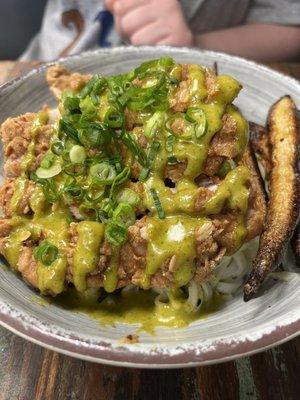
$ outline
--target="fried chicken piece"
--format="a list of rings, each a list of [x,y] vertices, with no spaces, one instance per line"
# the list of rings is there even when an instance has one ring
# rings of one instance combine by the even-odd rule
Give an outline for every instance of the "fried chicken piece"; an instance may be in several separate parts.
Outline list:
[[[46,78],[50,89],[56,98],[60,99],[62,92],[68,89],[76,93],[80,91],[86,84],[90,80],[92,76],[91,74],[87,74],[73,73],[69,72],[65,67],[59,65],[55,65],[47,69]]]
[[[232,159],[238,155],[237,140],[238,139],[237,134],[237,124],[235,120],[232,116],[228,114],[224,114],[223,118],[222,116],[223,125],[220,131],[215,134],[211,142],[211,145],[209,151],[209,156],[219,156],[228,158]]]

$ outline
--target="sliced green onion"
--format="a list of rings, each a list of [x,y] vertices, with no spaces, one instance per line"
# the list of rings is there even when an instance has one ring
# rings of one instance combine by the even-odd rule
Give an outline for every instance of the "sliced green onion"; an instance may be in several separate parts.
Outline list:
[[[140,201],[141,200],[139,195],[133,190],[129,188],[125,188],[120,190],[116,197],[116,201],[119,203],[125,203],[129,204],[133,206],[137,205]]]
[[[112,137],[110,129],[107,125],[101,122],[92,122],[90,123],[85,123],[81,124],[80,128],[78,131],[78,138],[81,143],[86,147],[91,148],[100,147],[110,142]]]
[[[114,206],[114,202],[110,199],[105,199],[102,204],[101,210],[102,209],[103,213],[104,212],[111,218],[113,214]]]
[[[140,182],[144,182],[147,178],[150,172],[150,168],[148,167],[143,167],[143,168],[140,173],[138,178]]]
[[[165,217],[165,213],[163,209],[159,198],[157,192],[154,188],[150,188],[150,192],[153,199],[154,204],[156,208],[158,215],[158,216],[160,219],[164,219]]]
[[[71,114],[76,113],[80,113],[79,102],[80,101],[78,97],[71,97],[67,96],[64,101],[64,107],[65,111]]]
[[[59,122],[58,129],[59,136],[61,137],[61,134],[65,134],[68,137],[72,139],[76,142],[79,142],[77,129],[74,127],[72,123],[68,120],[66,116],[65,116],[61,118]]]
[[[131,87],[126,91],[118,98],[118,102],[124,107],[129,100],[137,93],[139,93],[140,89],[140,88],[135,87]]]
[[[98,80],[100,78],[99,75],[94,75],[87,83],[83,89],[81,91],[79,95],[80,98],[83,99],[90,94],[91,91],[93,90],[94,86]]]
[[[106,112],[104,119],[104,121],[109,127],[114,128],[118,128],[122,127],[124,121],[124,117],[123,113],[112,108]]]
[[[38,178],[45,179],[51,178],[59,174],[62,170],[61,164],[57,163],[48,168],[39,167],[36,171],[36,175]]]
[[[69,151],[70,150],[64,149],[61,155],[62,159],[65,161],[69,163],[70,162]]]
[[[198,139],[205,135],[207,131],[208,125],[207,119],[205,113],[202,109],[195,107],[190,107],[187,111],[185,116],[186,120],[195,124],[195,135]]]
[[[80,163],[69,163],[64,166],[64,171],[67,175],[74,176],[84,175],[84,174],[86,171],[86,167],[84,164]]]
[[[141,172],[139,176],[139,180],[141,181],[145,181],[147,178],[150,171],[151,166],[157,154],[160,147],[160,143],[156,141],[155,141],[151,143],[151,144],[147,158],[146,165],[147,163],[147,167],[144,167]]]
[[[45,179],[42,185],[43,192],[48,202],[53,204],[54,203],[58,200],[59,196],[59,193],[56,186],[55,182],[51,179]]]
[[[56,155],[61,155],[64,149],[64,146],[63,142],[59,141],[55,141],[52,145],[51,147],[51,151]]]
[[[118,84],[114,85],[111,89],[111,91],[114,95],[118,96],[122,94],[123,93],[123,89],[121,85],[116,85]]]
[[[161,126],[164,115],[161,111],[156,111],[148,120],[146,123],[145,127],[144,132],[145,137],[150,138],[151,138],[156,135],[158,131]]]
[[[105,228],[105,237],[109,243],[110,243],[115,246],[119,246],[123,244],[127,241],[127,230],[125,226],[121,223],[113,220],[109,222],[108,223]]]
[[[116,186],[121,184],[127,180],[128,178],[129,180],[130,174],[131,172],[129,167],[127,165],[115,178],[112,184],[110,192],[109,199],[111,200],[114,195]]]
[[[152,142],[150,147],[147,159],[147,163],[150,167],[153,162],[157,154],[160,147],[160,143],[156,141],[155,141],[153,142]]]
[[[122,141],[131,152],[133,155],[137,157],[140,164],[144,166],[146,161],[146,156],[144,151],[138,144],[134,138],[129,133],[124,130],[123,131],[121,135],[121,139]]]
[[[84,192],[84,191],[79,185],[75,184],[69,184],[64,187],[64,192],[69,196],[77,200],[78,200],[82,199]]]
[[[113,166],[106,162],[101,162],[103,163],[92,165],[90,169],[90,174],[93,179],[93,182],[102,185],[107,185],[112,184],[117,174],[115,169],[114,166]]]
[[[179,81],[178,79],[173,76],[169,76],[169,80],[170,84],[174,85],[178,85]]]
[[[100,77],[98,74],[98,78],[97,80],[94,84],[92,90],[95,94],[99,94],[106,86],[107,85],[107,81],[106,78]]]
[[[236,167],[235,162],[232,160],[225,160],[221,165],[217,173],[218,176],[222,177],[222,178],[226,176],[228,172],[229,172]]]
[[[94,204],[94,203],[98,203],[103,197],[105,193],[105,191],[103,187],[99,187],[99,186],[92,183],[89,187],[86,192],[85,197],[88,201]]]
[[[93,101],[92,97],[88,96],[86,97],[80,101],[80,107],[82,115],[81,116],[80,123],[83,121],[91,121],[97,119],[97,114],[98,110],[97,105],[98,107],[98,99]]]
[[[129,177],[131,172],[129,167],[127,165],[116,177],[114,181],[115,184],[120,184],[127,180]]]
[[[176,137],[174,135],[170,134],[169,134],[166,139],[165,146],[165,147],[167,151],[167,152],[171,152],[173,151],[173,147],[176,140]]]
[[[127,203],[120,203],[114,211],[113,214],[113,220],[117,221],[128,227],[129,226],[133,225],[136,220],[136,216],[132,206]]]
[[[45,240],[39,244],[39,246],[34,249],[33,252],[35,259],[39,261],[46,266],[50,266],[58,257],[59,251],[58,253],[58,248],[50,243],[46,240]]]
[[[40,167],[47,169],[51,167],[53,164],[55,160],[55,158],[54,154],[49,153],[45,155],[45,156],[42,160],[40,164]]]
[[[79,209],[79,214],[86,219],[91,220],[95,220],[96,218],[96,212],[95,207],[93,204],[84,201],[83,203],[79,204],[78,211]]]
[[[143,63],[138,67],[134,70],[134,77],[142,75],[152,70],[165,71],[172,67],[174,65],[174,61],[172,58],[168,57],[162,57],[162,58],[154,60],[147,61]]]
[[[85,161],[86,157],[86,152],[83,146],[78,145],[74,145],[71,149],[69,153],[69,157],[71,162],[74,163],[82,163]]]
[[[91,93],[90,91],[90,96],[91,100],[95,107],[96,106],[97,106],[99,102],[99,96],[103,90],[104,90],[107,85],[107,81],[105,78],[99,77],[98,79],[93,86]]]
[[[59,196],[59,192],[58,191],[55,183],[51,178],[49,179],[42,179],[37,177],[36,173],[31,173],[30,178],[33,181],[40,185],[41,185],[44,195],[46,199],[49,203],[54,203],[58,200]]]
[[[168,156],[167,163],[170,165],[174,165],[178,163],[178,161],[175,156],[170,156],[169,158]]]
[[[108,223],[106,222],[110,219],[109,218],[107,214],[104,210],[100,209],[96,209],[95,212],[96,210],[96,221],[103,223]]]

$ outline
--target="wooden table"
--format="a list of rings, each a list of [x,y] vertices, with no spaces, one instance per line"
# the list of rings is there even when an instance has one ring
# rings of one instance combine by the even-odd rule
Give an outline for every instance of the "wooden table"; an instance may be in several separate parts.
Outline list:
[[[299,399],[300,387],[300,337],[278,347],[256,355],[238,360],[217,365],[189,369],[167,370],[145,370],[109,367],[78,360],[41,348],[22,339],[0,327],[0,400],[126,400],[130,399],[141,400],[236,400],[294,400]],[[0,63],[0,81],[9,78],[28,70],[32,66],[24,63]],[[275,63],[270,66],[300,80],[300,63],[286,64]]]

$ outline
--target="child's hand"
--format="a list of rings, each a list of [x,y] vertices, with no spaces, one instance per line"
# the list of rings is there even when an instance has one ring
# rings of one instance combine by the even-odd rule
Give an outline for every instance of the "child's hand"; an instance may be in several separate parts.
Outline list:
[[[193,36],[186,22],[178,0],[106,0],[106,6],[113,14],[115,18],[116,28],[121,36],[128,38],[133,45],[163,45],[186,46],[192,46],[193,42]]]

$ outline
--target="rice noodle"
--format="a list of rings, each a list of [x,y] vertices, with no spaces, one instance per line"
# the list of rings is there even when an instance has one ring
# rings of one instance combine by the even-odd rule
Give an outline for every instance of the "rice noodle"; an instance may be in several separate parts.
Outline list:
[[[158,295],[155,300],[156,306],[168,302],[172,303],[172,307],[177,308],[184,304],[184,309],[188,312],[192,313],[198,311],[204,303],[208,303],[216,292],[229,299],[243,286],[246,275],[250,272],[252,259],[254,258],[258,247],[258,240],[255,239],[250,242],[245,244],[238,252],[231,256],[224,256],[216,267],[212,276],[207,281],[199,283],[191,280],[187,286],[187,297],[186,301],[176,302],[171,292],[165,289],[157,289]],[[284,281],[289,281],[299,274],[286,271],[274,272],[269,274],[269,278],[278,279]],[[205,235],[209,230],[209,224],[198,234]]]
[[[269,273],[268,277],[275,279],[287,282],[293,279],[294,278],[299,276],[299,274],[295,272],[283,271],[279,271],[277,272],[273,272]]]

